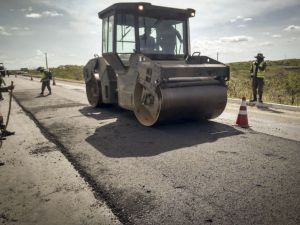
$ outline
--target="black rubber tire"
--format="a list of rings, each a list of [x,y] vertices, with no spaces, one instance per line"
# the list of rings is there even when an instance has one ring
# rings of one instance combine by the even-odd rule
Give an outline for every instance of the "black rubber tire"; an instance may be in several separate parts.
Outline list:
[[[103,105],[102,97],[101,82],[97,80],[96,79],[93,75],[92,77],[86,84],[86,92],[88,100],[91,106],[95,107],[99,107]]]

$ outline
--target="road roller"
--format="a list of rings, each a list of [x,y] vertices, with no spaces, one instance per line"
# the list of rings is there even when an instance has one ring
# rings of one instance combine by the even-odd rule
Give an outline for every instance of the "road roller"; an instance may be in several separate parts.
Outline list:
[[[190,52],[190,34],[189,19],[195,16],[195,9],[181,9],[158,6],[143,2],[134,3],[119,3],[112,5],[97,14],[102,21],[102,56],[95,55],[85,66],[83,70],[87,97],[91,107],[102,107],[108,104],[115,104],[125,109],[133,111],[137,119],[142,125],[152,126],[161,122],[192,119],[206,120],[218,117],[224,111],[227,101],[227,88],[226,83],[230,77],[230,70],[228,66],[212,58],[203,55],[199,52]]]

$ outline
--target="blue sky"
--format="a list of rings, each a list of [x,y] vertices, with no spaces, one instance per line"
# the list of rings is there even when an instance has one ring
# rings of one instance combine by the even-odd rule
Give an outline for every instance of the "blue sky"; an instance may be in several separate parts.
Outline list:
[[[8,69],[17,69],[23,67],[35,68],[44,64],[44,52],[48,52],[49,67],[70,64],[84,65],[96,53],[101,54],[101,22],[98,18],[97,13],[110,5],[121,1],[108,0],[104,1],[97,0],[68,0],[64,1],[52,0],[0,0],[0,62],[4,63]],[[236,0],[184,0],[175,0],[171,1],[151,0],[151,4],[181,8],[195,8],[197,17],[190,19],[192,51],[199,51],[203,54],[215,58],[218,51],[220,61],[228,62],[252,60],[255,54],[262,51],[268,60],[291,58],[300,58],[300,0],[254,0],[250,1]],[[123,2],[131,2],[129,0]]]

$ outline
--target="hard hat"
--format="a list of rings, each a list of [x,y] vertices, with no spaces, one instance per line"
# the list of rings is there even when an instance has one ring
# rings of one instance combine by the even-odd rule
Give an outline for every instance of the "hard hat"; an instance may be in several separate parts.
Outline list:
[[[257,56],[253,56],[256,58],[265,58],[262,53],[258,53]]]
[[[45,70],[44,67],[39,67],[38,66],[37,71],[43,72]]]

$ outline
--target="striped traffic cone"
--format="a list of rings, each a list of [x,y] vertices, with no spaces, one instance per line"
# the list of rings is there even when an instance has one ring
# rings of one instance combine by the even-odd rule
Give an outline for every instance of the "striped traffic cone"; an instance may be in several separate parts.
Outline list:
[[[249,128],[247,113],[247,111],[246,98],[244,97],[243,96],[242,101],[239,112],[236,122],[237,125],[243,128]]]

